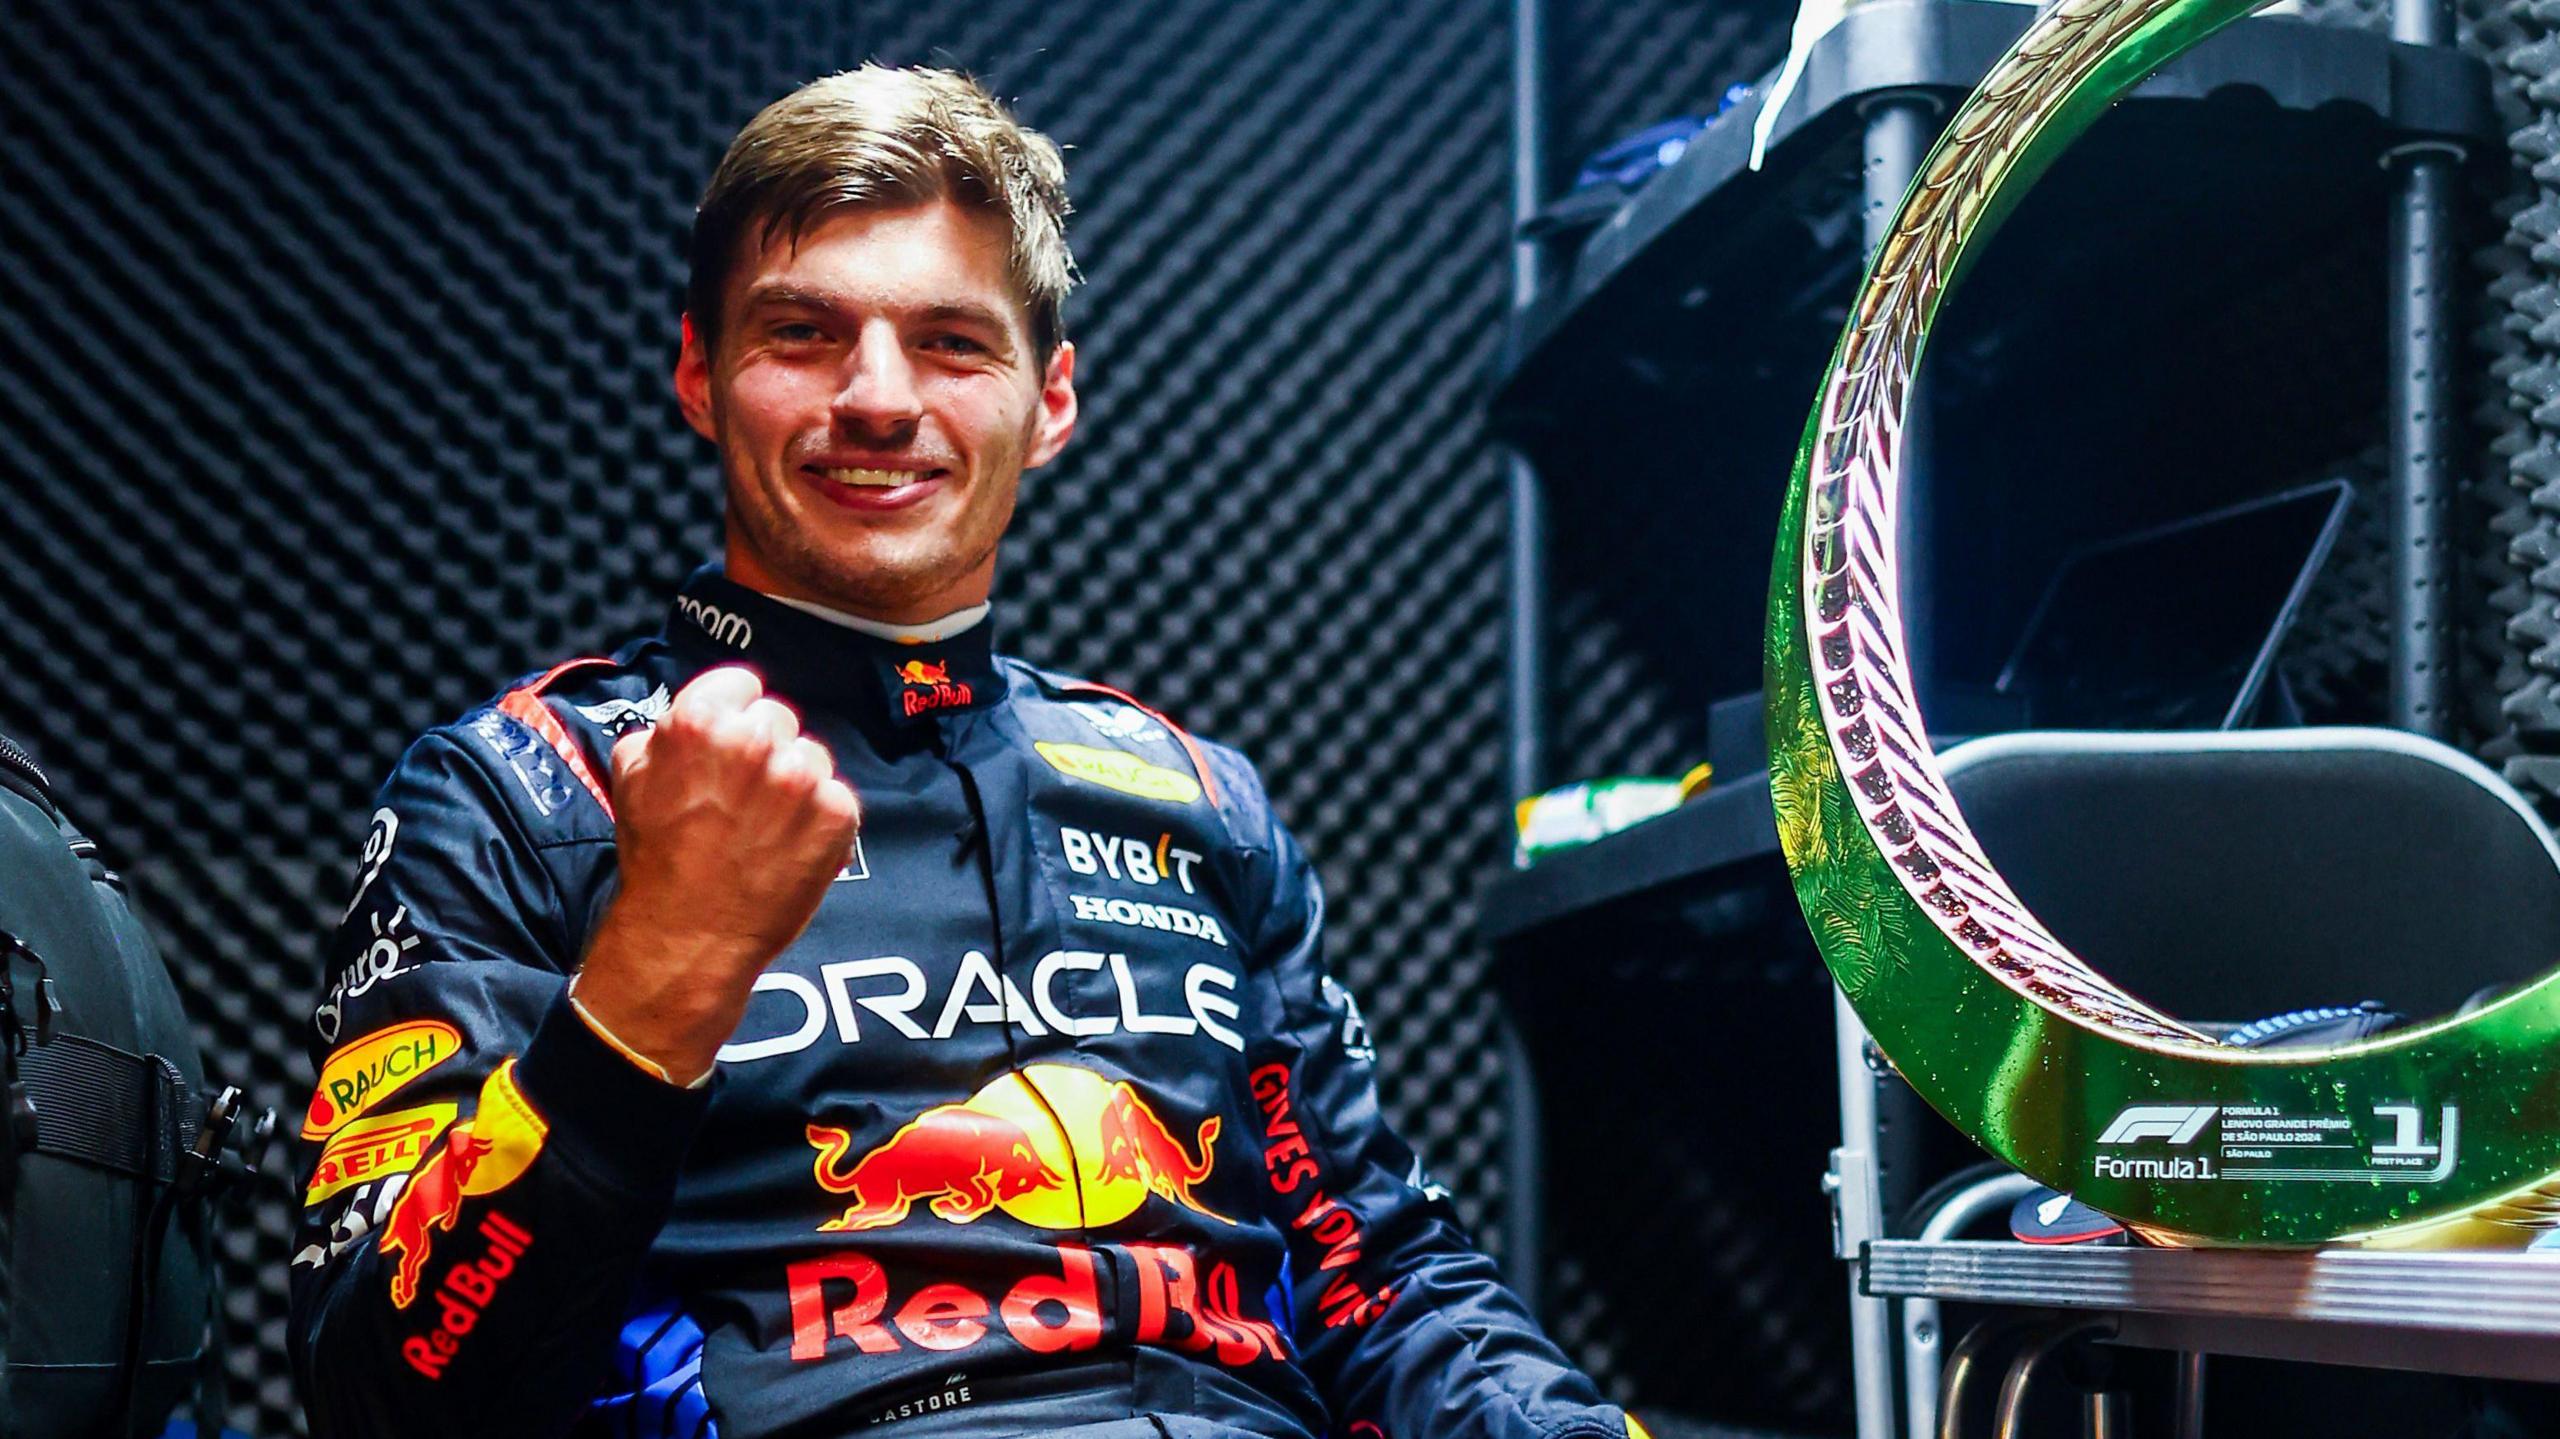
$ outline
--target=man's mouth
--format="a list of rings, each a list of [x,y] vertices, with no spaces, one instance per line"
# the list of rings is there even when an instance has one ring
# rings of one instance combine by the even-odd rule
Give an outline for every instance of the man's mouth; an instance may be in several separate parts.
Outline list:
[[[868,510],[899,508],[918,501],[933,491],[948,471],[938,467],[887,467],[812,465],[802,468],[825,498],[845,507]]]
[[[936,471],[928,470],[852,467],[817,467],[817,471],[823,478],[839,484],[876,488],[895,488],[930,478]]]

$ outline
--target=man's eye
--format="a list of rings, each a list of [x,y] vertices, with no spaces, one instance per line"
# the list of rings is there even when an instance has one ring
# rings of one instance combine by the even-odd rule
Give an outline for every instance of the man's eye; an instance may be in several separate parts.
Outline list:
[[[773,327],[771,334],[775,340],[786,343],[812,343],[824,338],[824,333],[816,325],[805,322],[784,322]]]
[[[987,353],[987,347],[966,336],[946,333],[931,337],[927,342],[927,347],[953,354],[972,355]]]

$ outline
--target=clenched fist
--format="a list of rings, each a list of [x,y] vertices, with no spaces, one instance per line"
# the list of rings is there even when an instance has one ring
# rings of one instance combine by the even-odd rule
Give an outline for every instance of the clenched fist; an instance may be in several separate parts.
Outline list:
[[[859,804],[823,746],[803,736],[793,711],[763,694],[761,680],[749,669],[731,666],[708,670],[681,689],[659,726],[623,736],[611,758],[621,888],[600,921],[577,983],[577,1000],[616,1037],[683,1083],[706,1072],[740,1020],[758,974],[805,929],[848,856],[859,825]]]

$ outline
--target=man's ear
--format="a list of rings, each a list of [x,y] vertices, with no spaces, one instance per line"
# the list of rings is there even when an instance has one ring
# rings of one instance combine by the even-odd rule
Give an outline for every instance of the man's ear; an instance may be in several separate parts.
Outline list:
[[[710,358],[698,334],[691,316],[687,314],[681,320],[681,348],[672,378],[674,391],[684,418],[699,435],[718,443],[712,407]]]
[[[1046,367],[1032,442],[1025,460],[1025,469],[1042,467],[1060,453],[1075,430],[1078,414],[1078,402],[1074,386],[1075,349],[1072,343],[1062,342],[1054,350]]]

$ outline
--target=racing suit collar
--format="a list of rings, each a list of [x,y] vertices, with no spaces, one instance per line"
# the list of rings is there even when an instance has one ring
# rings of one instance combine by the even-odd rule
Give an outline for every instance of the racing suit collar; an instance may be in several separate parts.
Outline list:
[[[983,709],[1002,700],[1006,684],[993,656],[993,623],[981,621],[936,642],[910,643],[872,635],[803,611],[737,584],[715,563],[697,570],[679,591],[665,621],[664,638],[698,668],[741,661],[756,669],[775,693],[799,705],[832,704],[874,732],[922,725],[936,717]]]

